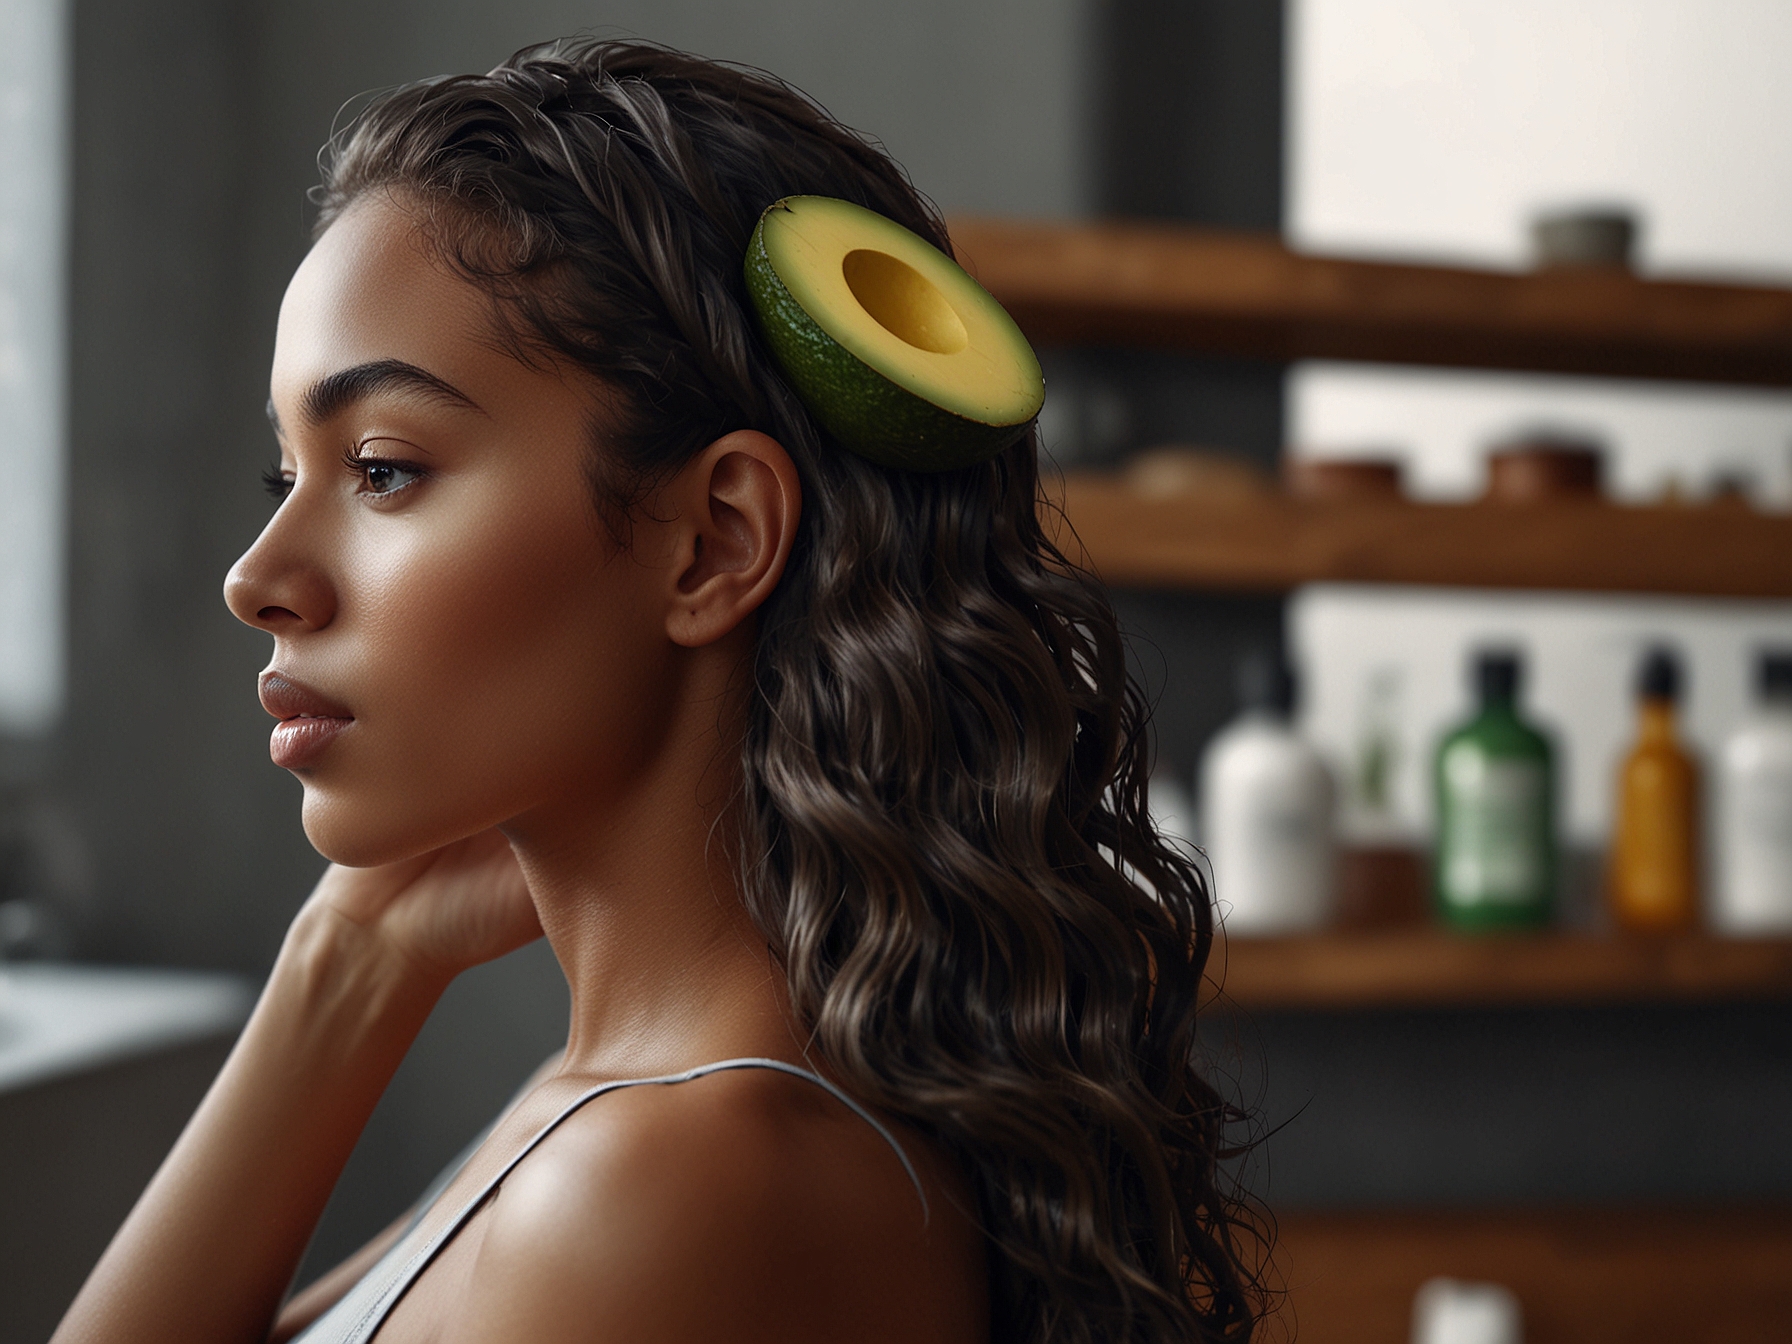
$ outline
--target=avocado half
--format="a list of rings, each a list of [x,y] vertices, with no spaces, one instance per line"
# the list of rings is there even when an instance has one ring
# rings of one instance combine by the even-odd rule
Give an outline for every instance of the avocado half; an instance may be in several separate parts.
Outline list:
[[[793,195],[765,209],[750,241],[745,267],[746,284],[768,343],[790,381],[816,419],[846,448],[884,466],[923,471],[948,470],[988,459],[1018,439],[1044,403],[1044,385],[1038,359],[1007,312],[951,259],[922,238],[883,216],[840,199]]]

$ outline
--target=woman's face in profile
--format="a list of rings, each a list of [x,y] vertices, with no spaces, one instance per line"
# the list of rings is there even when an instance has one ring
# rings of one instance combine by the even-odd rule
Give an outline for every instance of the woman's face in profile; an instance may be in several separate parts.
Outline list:
[[[587,376],[519,363],[493,339],[489,298],[436,260],[409,213],[378,193],[361,198],[326,231],[294,276],[281,309],[270,389],[287,497],[225,583],[230,610],[276,640],[261,698],[277,718],[272,754],[303,781],[305,831],[322,854],[358,866],[408,856],[544,808],[593,805],[626,786],[652,749],[679,677],[655,581],[673,557],[653,555],[653,528],[639,530],[634,551],[618,553],[594,510],[586,470],[598,395]]]

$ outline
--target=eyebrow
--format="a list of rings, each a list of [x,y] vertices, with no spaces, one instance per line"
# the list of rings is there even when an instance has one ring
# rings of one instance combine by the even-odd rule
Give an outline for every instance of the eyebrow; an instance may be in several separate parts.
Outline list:
[[[313,383],[300,398],[300,409],[305,422],[314,425],[329,420],[352,405],[378,394],[393,392],[408,393],[442,405],[484,413],[482,408],[469,396],[438,376],[418,366],[396,359],[383,359],[355,365],[331,373]],[[282,432],[281,422],[271,397],[265,410],[276,433]]]

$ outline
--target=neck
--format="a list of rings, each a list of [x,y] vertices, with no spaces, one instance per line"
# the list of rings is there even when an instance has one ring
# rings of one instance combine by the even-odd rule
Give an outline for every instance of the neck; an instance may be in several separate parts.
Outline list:
[[[735,838],[725,819],[736,790],[739,730],[745,702],[729,694],[725,677],[712,693],[680,694],[665,737],[643,768],[622,781],[557,800],[507,825],[543,927],[572,993],[565,1071],[601,1076],[645,1076],[682,1070],[718,1058],[752,1055],[799,1059],[801,1049],[789,1025],[783,975],[745,909],[733,860]]]

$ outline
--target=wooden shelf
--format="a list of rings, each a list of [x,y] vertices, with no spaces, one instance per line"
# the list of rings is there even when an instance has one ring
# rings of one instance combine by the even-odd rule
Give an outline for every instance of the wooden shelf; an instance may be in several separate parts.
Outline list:
[[[1351,260],[1298,254],[1275,237],[1156,225],[1112,223],[1078,225],[968,218],[952,220],[951,231],[960,259],[1038,344],[1162,345],[1284,360],[1314,357],[1792,386],[1792,289],[1641,279],[1622,271],[1562,270],[1522,273]]]
[[[1064,479],[1061,507],[1077,539],[1059,541],[1112,585],[1274,592],[1321,580],[1762,597],[1792,597],[1792,517],[1760,513],[1743,506],[1635,507],[1590,503],[1515,506],[1422,504],[1399,501],[1300,501],[1272,492],[1229,499],[1144,496],[1117,477],[1074,473]]]
[[[1782,1000],[1792,998],[1792,939],[1723,939],[1705,936],[1653,939],[1562,933],[1461,935],[1429,928],[1375,932],[1342,932],[1297,937],[1229,939],[1217,945],[1208,973],[1220,986],[1222,1001],[1244,1009],[1328,1009],[1479,1006],[1544,1006]]]
[[[1412,1297],[1421,1283],[1434,1275],[1502,1283],[1521,1301],[1526,1344],[1713,1344],[1784,1338],[1792,1308],[1792,1209],[1772,1205],[1735,1208],[1630,1208],[1615,1210],[1297,1214],[1279,1216],[1276,1270],[1288,1293],[1279,1320],[1264,1332],[1269,1340],[1297,1338],[1304,1344],[1399,1344],[1409,1338]]]

